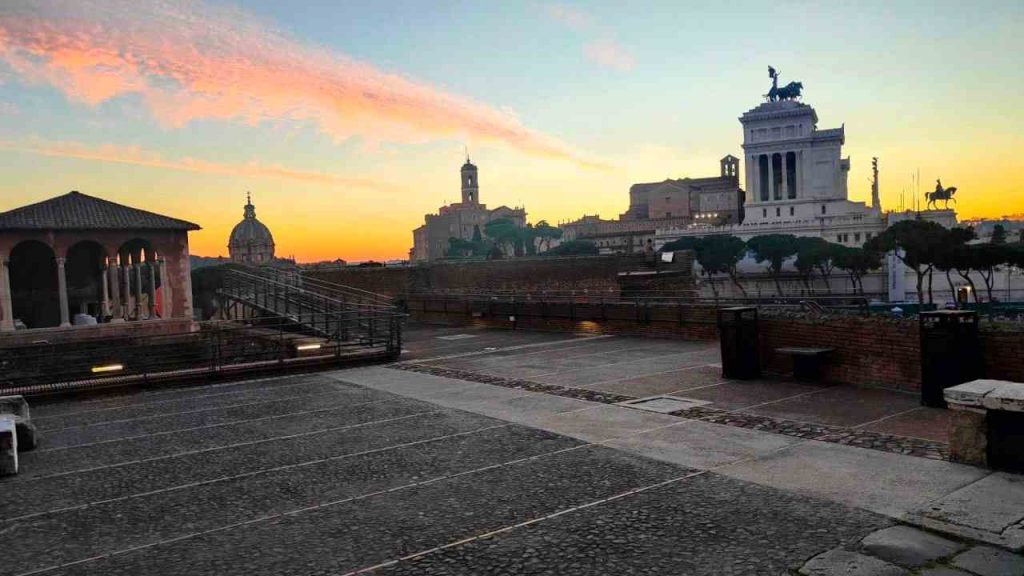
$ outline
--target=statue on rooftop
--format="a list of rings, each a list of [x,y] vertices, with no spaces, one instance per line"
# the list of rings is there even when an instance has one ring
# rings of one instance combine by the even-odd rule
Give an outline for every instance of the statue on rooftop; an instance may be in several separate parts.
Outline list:
[[[948,203],[952,200],[956,204],[955,198],[953,197],[958,188],[954,187],[944,188],[941,182],[941,179],[937,179],[935,190],[934,192],[926,192],[925,195],[928,200],[926,207],[930,207],[935,206],[937,209],[937,201],[945,201],[944,209],[948,209]]]
[[[795,100],[800,98],[803,86],[801,82],[792,82],[780,88],[777,83],[781,73],[769,65],[769,76],[772,80],[772,86],[769,92],[765,97],[771,102],[790,100]]]

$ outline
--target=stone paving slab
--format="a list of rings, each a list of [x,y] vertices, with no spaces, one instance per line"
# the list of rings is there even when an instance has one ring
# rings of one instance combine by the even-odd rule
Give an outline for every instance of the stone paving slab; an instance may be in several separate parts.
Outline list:
[[[895,526],[871,533],[861,541],[861,546],[866,552],[876,557],[905,567],[916,568],[951,556],[965,547],[962,543],[908,526]]]
[[[649,457],[697,469],[709,469],[741,460],[765,455],[799,442],[797,438],[763,433],[745,429],[722,426],[696,421],[686,421],[679,424],[610,441],[606,445]]]
[[[240,443],[272,439],[277,437],[306,434],[369,422],[438,411],[436,405],[398,396],[389,399],[368,403],[352,404],[345,400],[325,404],[323,408],[295,413],[266,416],[254,420],[148,435],[132,438],[106,440],[98,443],[58,448],[48,448],[35,452],[29,459],[29,467],[21,478],[87,469],[146,458],[164,457],[192,451],[213,449]]]
[[[825,552],[811,559],[800,569],[799,573],[806,576],[909,576],[909,572],[899,567],[885,561],[858,553],[840,549]]]
[[[803,394],[816,393],[829,388],[822,385],[807,384],[792,382],[757,380],[750,381],[724,381],[714,386],[680,392],[676,395],[708,401],[712,403],[712,407],[725,410],[736,410],[783,399]]]
[[[53,572],[57,574],[150,575],[178,574],[224,576],[262,574],[298,575],[342,573],[383,562],[411,552],[430,548],[564,510],[677,477],[688,471],[601,447],[589,447],[556,455],[426,484],[352,502],[318,508],[107,557]],[[36,558],[35,565],[45,562]]]
[[[532,419],[530,424],[535,427],[590,442],[599,442],[636,434],[679,423],[679,419],[675,417],[618,406],[606,405],[598,405],[591,409],[560,414]]]
[[[289,399],[277,399],[264,402],[247,403],[239,406],[197,410],[193,412],[164,415],[158,415],[123,421],[96,422],[91,425],[50,430],[45,433],[46,442],[44,448],[81,444],[125,437],[187,429],[203,426],[240,422],[270,415],[311,410],[328,405],[333,400],[343,403],[364,403],[388,398],[379,392],[365,389],[340,389],[329,393]]]
[[[914,515],[914,520],[932,528],[951,532],[1018,550],[1024,550],[1024,531],[1017,528],[1024,519],[1024,476],[1009,473],[997,472],[937,499]]]
[[[942,461],[907,457],[889,453],[835,444],[808,441],[757,459],[723,467],[718,471],[732,477],[831,500],[898,518],[927,505],[931,502],[988,475],[988,471],[968,466]]]
[[[862,427],[865,430],[906,437],[914,437],[933,441],[948,444],[950,411],[945,409],[928,407],[922,407]]]
[[[1024,575],[1024,556],[1017,554],[1012,554],[1004,550],[985,546],[977,546],[959,555],[953,560],[952,564],[957,567],[968,571],[979,576],[1019,576]]]
[[[507,424],[500,421],[472,414],[446,411],[426,414],[411,421],[395,420],[373,425],[336,430],[292,438],[279,438],[269,441],[181,455],[12,483],[0,495],[0,518],[9,518],[37,512],[169,488],[306,462]]]
[[[710,367],[706,365],[699,365],[664,372],[581,385],[581,388],[638,397],[644,397],[677,392],[692,388],[705,386],[722,381],[720,367]]]
[[[523,427],[504,427],[342,458],[311,463],[284,470],[262,472],[254,475],[87,506],[17,521],[15,529],[5,537],[4,553],[9,562],[19,561],[26,570],[33,566],[33,559],[64,563],[249,521],[271,514],[281,514],[314,506],[380,492],[432,478],[438,478],[580,446],[578,441]],[[76,534],[75,539],[68,539],[67,534]]]
[[[807,558],[823,548],[858,538],[867,531],[886,525],[884,518],[831,503],[800,498],[755,485],[707,474],[635,494],[595,507],[436,552],[372,572],[388,576],[423,575],[477,576],[502,574],[566,576],[613,575],[752,575],[777,574],[800,565]]]
[[[763,406],[749,409],[748,413],[806,422],[837,426],[854,426],[874,421],[919,407],[921,402],[917,395],[883,389],[857,388],[845,386],[838,386],[825,389],[820,392],[784,400]]]

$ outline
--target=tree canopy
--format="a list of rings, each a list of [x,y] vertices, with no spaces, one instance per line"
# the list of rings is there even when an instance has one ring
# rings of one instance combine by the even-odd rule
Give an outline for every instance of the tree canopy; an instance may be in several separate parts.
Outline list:
[[[753,237],[747,241],[747,246],[753,254],[755,259],[758,263],[768,262],[768,269],[775,282],[778,294],[782,296],[782,290],[779,279],[784,261],[797,253],[797,238],[789,234],[769,234]]]

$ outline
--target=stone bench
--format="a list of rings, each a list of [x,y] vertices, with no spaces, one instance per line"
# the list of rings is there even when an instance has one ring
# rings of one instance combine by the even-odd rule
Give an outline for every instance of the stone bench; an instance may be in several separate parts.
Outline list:
[[[18,449],[17,436],[14,419],[8,415],[0,415],[0,476],[4,476],[17,474],[18,470]]]
[[[1024,383],[985,379],[973,381],[945,389],[944,397],[952,412],[949,431],[950,455],[952,460],[965,463],[1024,472]]]
[[[793,374],[795,379],[809,381],[818,380],[821,375],[821,366],[824,360],[835,351],[832,348],[798,347],[785,347],[775,349],[776,354],[792,355],[793,363]]]
[[[31,421],[28,402],[21,396],[0,396],[0,417],[11,416],[15,425],[19,449],[25,451],[34,449],[37,444],[37,429]]]

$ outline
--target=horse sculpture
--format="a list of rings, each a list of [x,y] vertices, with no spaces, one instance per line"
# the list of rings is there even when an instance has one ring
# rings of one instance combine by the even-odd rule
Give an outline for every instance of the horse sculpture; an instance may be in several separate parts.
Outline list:
[[[928,200],[926,207],[937,206],[937,201],[944,201],[945,203],[944,208],[948,209],[948,203],[952,200],[956,204],[955,198],[953,197],[957,190],[957,187],[942,188],[938,186],[935,192],[926,192],[925,195]]]
[[[782,87],[776,87],[774,84],[767,95],[769,101],[794,100],[800,97],[803,86],[801,82],[795,81],[788,84]]]

